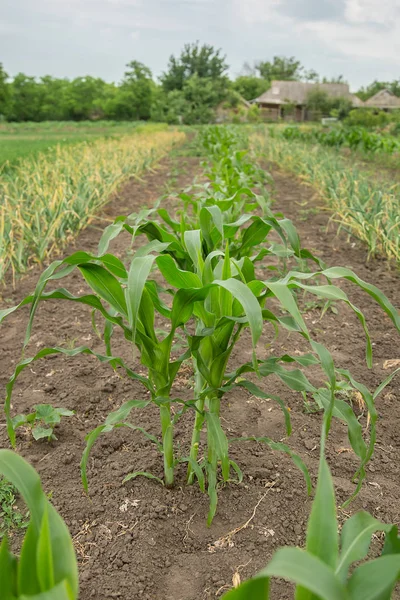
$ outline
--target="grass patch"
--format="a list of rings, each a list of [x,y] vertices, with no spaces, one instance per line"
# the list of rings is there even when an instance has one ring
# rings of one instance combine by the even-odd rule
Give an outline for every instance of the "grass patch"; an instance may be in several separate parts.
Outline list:
[[[27,515],[22,514],[20,510],[16,507],[16,503],[18,495],[17,489],[5,479],[0,477],[0,539],[2,539],[4,535],[10,536],[13,530],[26,528],[28,524],[26,519]]]
[[[167,125],[160,123],[126,122],[106,121],[84,121],[78,122],[4,123],[0,125],[0,166],[7,162],[13,164],[18,160],[29,156],[33,157],[41,152],[45,152],[59,145],[61,146],[89,141],[94,141],[100,138],[113,138],[144,131],[153,132],[167,129]]]

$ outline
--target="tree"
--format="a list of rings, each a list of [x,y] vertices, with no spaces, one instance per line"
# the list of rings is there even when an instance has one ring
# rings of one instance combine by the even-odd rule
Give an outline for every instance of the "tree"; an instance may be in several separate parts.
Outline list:
[[[384,89],[387,89],[400,98],[400,79],[390,82],[386,82],[374,80],[372,83],[365,87],[363,87],[357,92],[357,96],[361,98],[364,101],[375,95],[375,94]]]
[[[164,90],[168,92],[174,90],[182,91],[186,82],[195,75],[201,79],[210,79],[217,85],[220,94],[227,84],[227,79],[226,72],[228,68],[225,57],[221,55],[221,50],[207,44],[200,46],[199,42],[192,44],[186,44],[179,58],[170,57],[167,70],[161,77],[161,82]]]
[[[0,116],[7,116],[10,107],[10,103],[11,95],[10,85],[7,81],[8,79],[8,75],[5,71],[3,67],[2,63],[0,63]]]
[[[64,99],[64,103],[66,113],[69,119],[76,120],[82,120],[101,117],[102,115],[100,107],[101,100],[104,98],[107,85],[101,78],[95,78],[90,76],[74,78],[65,89]]]
[[[302,77],[302,72],[304,69],[300,61],[296,60],[295,57],[274,56],[272,61],[262,61],[257,63],[255,67],[262,78],[268,81],[277,80],[299,81]]]
[[[302,79],[307,82],[316,83],[320,82],[319,81],[319,76],[317,72],[315,70],[311,69],[312,70],[306,71],[304,73]]]
[[[14,79],[11,85],[11,98],[10,107],[8,115],[9,120],[14,121],[40,121],[40,111],[42,91],[41,87],[34,77],[30,77],[20,72]]]
[[[331,115],[341,119],[348,115],[352,107],[352,103],[350,99],[345,97],[335,97],[329,96],[327,92],[317,87],[317,88],[310,91],[307,97],[307,103],[306,105],[307,109],[322,116],[327,116]]]
[[[124,78],[120,87],[120,94],[116,96],[120,99],[124,114],[120,114],[118,118],[136,119],[137,120],[150,118],[152,99],[154,92],[155,86],[150,69],[142,63],[138,61],[132,61],[125,66],[129,69],[124,73]]]
[[[254,75],[240,75],[233,83],[233,89],[239,93],[243,98],[249,101],[256,98],[269,89],[270,84],[261,78]]]
[[[328,78],[329,77],[323,77],[322,82],[323,83],[329,83],[340,84],[347,83],[347,82],[342,74],[339,75]]]
[[[40,78],[39,84],[41,91],[41,100],[39,110],[39,116],[40,120],[60,121],[70,119],[66,104],[66,95],[71,82],[67,79],[54,78],[50,76],[45,76]]]

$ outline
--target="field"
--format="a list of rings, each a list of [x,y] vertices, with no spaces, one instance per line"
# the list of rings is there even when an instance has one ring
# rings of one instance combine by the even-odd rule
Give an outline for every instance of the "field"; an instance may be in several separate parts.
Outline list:
[[[81,122],[51,122],[29,123],[0,123],[0,166],[7,162],[12,163],[24,157],[35,155],[40,152],[44,152],[56,146],[96,140],[100,138],[130,134],[138,128],[143,129],[144,126],[136,122],[95,122],[83,121]]]
[[[218,127],[180,133],[167,131],[125,136],[132,144],[119,150],[125,158],[142,144],[160,149],[151,161],[143,161],[140,151],[131,158],[122,176],[109,158],[121,140],[99,140],[88,148],[88,166],[93,170],[106,151],[106,167],[96,170],[96,186],[103,185],[106,174],[113,179],[82,224],[75,220],[60,244],[49,244],[41,257],[30,252],[20,269],[6,267],[0,305],[0,388],[6,390],[5,414],[0,420],[0,446],[15,449],[39,471],[44,491],[69,528],[78,561],[81,600],[118,598],[140,600],[204,600],[219,597],[263,568],[281,546],[304,546],[313,497],[306,487],[319,485],[308,532],[307,549],[329,565],[326,551],[346,522],[353,563],[365,558],[371,538],[370,557],[380,555],[385,531],[393,544],[385,546],[387,554],[396,555],[397,530],[371,519],[395,525],[400,522],[398,383],[400,317],[398,192],[394,182],[352,168],[351,161],[329,148],[323,162],[318,152],[312,165],[304,145],[267,136],[263,128]],[[293,599],[293,585],[282,578],[306,584],[299,576],[276,562],[268,574],[282,576],[271,583],[270,599]],[[322,598],[363,598],[384,577],[353,583],[353,595],[339,596],[346,582],[346,573],[337,596],[318,594]],[[73,411],[55,419],[21,418],[44,404]],[[385,574],[384,594],[369,598],[400,598],[394,589],[400,565]],[[17,551],[24,532],[18,519],[7,525],[11,546]],[[232,591],[226,598],[268,598],[260,592]],[[328,470],[332,475],[338,509],[336,522]],[[359,523],[350,518],[359,510],[367,511]],[[61,148],[61,162],[69,159],[68,148]],[[337,172],[349,177],[333,186]],[[329,186],[326,182],[325,164],[331,164]],[[363,534],[362,548],[353,541]],[[60,223],[68,211],[62,208]]]

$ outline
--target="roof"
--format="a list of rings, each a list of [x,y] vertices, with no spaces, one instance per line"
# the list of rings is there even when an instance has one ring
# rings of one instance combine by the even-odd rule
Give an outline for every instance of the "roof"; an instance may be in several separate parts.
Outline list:
[[[354,106],[359,106],[363,104],[361,100],[350,93],[348,84],[340,83],[324,83],[320,84],[292,81],[278,81],[276,80],[271,82],[271,88],[253,101],[256,103],[264,104],[272,104],[279,105],[287,103],[294,103],[298,105],[306,105],[308,94],[313,90],[317,89],[325,92],[332,97],[347,97],[352,100]]]
[[[384,108],[388,109],[393,108],[400,108],[400,98],[393,94],[390,90],[386,89],[382,89],[364,103],[365,107]]]
[[[365,106],[365,104],[363,100],[362,100],[357,96],[353,94],[350,94],[350,98],[354,107],[360,107]]]

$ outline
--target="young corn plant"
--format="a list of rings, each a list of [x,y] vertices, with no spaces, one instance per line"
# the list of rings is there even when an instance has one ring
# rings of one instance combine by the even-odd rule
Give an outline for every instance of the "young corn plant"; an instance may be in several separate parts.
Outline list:
[[[85,347],[72,349],[47,348],[18,364],[8,385],[5,407],[10,440],[15,444],[15,433],[10,411],[11,395],[17,375],[33,361],[54,353],[67,355],[90,354],[115,368],[122,368],[128,376],[141,382],[149,393],[151,399],[127,401],[89,435],[81,464],[83,482],[87,490],[87,462],[91,448],[100,435],[118,427],[127,427],[140,431],[158,446],[164,457],[164,484],[173,486],[175,466],[180,462],[188,462],[188,483],[197,479],[203,491],[207,482],[210,501],[209,524],[216,511],[220,466],[224,482],[229,480],[231,467],[241,479],[240,468],[229,459],[229,444],[243,440],[227,438],[220,419],[221,398],[235,386],[248,388],[255,396],[272,398],[280,405],[285,419],[287,434],[291,432],[290,415],[282,400],[261,390],[243,375],[251,372],[261,377],[276,375],[293,390],[312,394],[318,406],[325,410],[334,397],[334,414],[348,425],[350,442],[360,461],[357,492],[365,475],[365,466],[372,454],[375,440],[376,413],[373,395],[348,372],[335,369],[329,351],[311,338],[296,301],[296,291],[306,292],[326,301],[343,301],[353,309],[365,330],[367,341],[367,363],[371,365],[372,347],[364,317],[341,289],[331,284],[331,280],[343,278],[352,281],[376,300],[400,330],[400,321],[396,310],[378,289],[362,281],[348,269],[326,269],[316,260],[320,270],[312,273],[300,270],[280,273],[272,263],[273,275],[269,281],[260,280],[256,275],[255,262],[265,256],[294,258],[299,266],[313,256],[301,247],[296,230],[289,220],[250,215],[240,223],[225,222],[223,212],[203,206],[199,212],[199,226],[187,228],[184,219],[177,223],[159,207],[126,218],[121,217],[105,231],[100,242],[98,255],[80,252],[49,266],[40,278],[34,294],[24,299],[20,305],[32,304],[24,346],[29,342],[38,302],[49,299],[61,299],[85,304],[104,318],[105,353],[100,355]],[[298,357],[287,355],[258,360],[255,349],[267,321],[277,330],[282,328],[307,339],[311,353]],[[363,394],[370,416],[370,443],[365,445],[361,428],[350,407],[336,396],[336,392],[350,386]],[[109,244],[122,231],[128,231],[133,242],[140,233],[146,235],[149,241],[134,253],[128,271],[118,258],[107,252]],[[187,457],[178,456],[173,446],[173,432],[176,421],[190,407],[195,413],[191,448]],[[133,408],[147,406],[152,401],[160,410],[161,442],[142,428],[127,421]],[[112,337],[115,326],[121,328],[127,341],[131,343],[147,373],[146,377],[137,373],[112,351]],[[190,357],[193,362],[195,377],[194,397],[183,401],[173,397],[173,384],[181,364]],[[75,268],[81,273],[93,293],[75,297],[63,287],[47,293],[46,286],[70,274]],[[253,361],[238,366],[232,373],[228,368],[229,359],[245,328],[250,329]],[[301,369],[318,364],[328,382],[322,389],[313,386]],[[288,446],[264,437],[257,439],[275,449],[287,452],[303,472],[310,488],[308,472],[299,457],[293,454]],[[205,458],[198,458],[202,427],[208,428]],[[262,246],[270,232],[279,233],[282,245]],[[174,350],[174,338],[178,335],[183,338],[182,353],[177,356]],[[167,322],[162,334],[155,325],[157,316]],[[147,218],[156,212],[165,221],[162,225]],[[184,406],[174,417],[172,406],[176,402]],[[129,474],[125,480],[141,475],[155,476],[140,471]],[[17,308],[0,311],[0,321]],[[166,289],[160,285],[160,277],[165,281]],[[286,364],[300,368],[285,368]]]
[[[51,504],[42,489],[40,479],[35,470],[23,459],[12,451],[1,449],[0,454],[0,473],[17,488],[23,497],[30,511],[30,521],[24,539],[19,557],[14,556],[9,547],[7,536],[4,536],[0,548],[0,595],[2,600],[78,600],[78,574],[76,558],[71,537],[63,520]]]
[[[235,223],[246,213],[257,210],[263,215],[268,214],[271,201],[266,184],[272,184],[272,180],[269,174],[263,169],[258,164],[244,147],[248,146],[248,140],[238,129],[213,126],[204,129],[200,134],[200,141],[207,152],[209,161],[204,164],[206,170],[204,174],[208,181],[203,184],[194,185],[192,194],[186,191],[178,195],[184,204],[183,214],[187,224],[193,224],[194,229],[198,226],[200,210],[204,207],[218,207],[223,214],[225,223]],[[192,218],[188,213],[189,208],[192,212]],[[255,188],[261,193],[255,193]]]
[[[272,577],[278,577],[296,584],[294,600],[390,600],[396,584],[400,579],[400,539],[397,526],[383,523],[365,511],[359,511],[344,522],[339,536],[334,487],[330,471],[324,454],[325,442],[330,426],[330,420],[335,409],[332,401],[326,411],[321,440],[321,452],[317,487],[308,523],[305,549],[294,547],[287,547],[278,549],[266,567],[253,578],[223,596],[224,600],[270,600],[270,581]],[[385,537],[384,545],[378,557],[367,560],[372,539],[378,533],[383,533]]]
[[[372,346],[364,316],[341,289],[329,283],[333,279],[344,278],[355,283],[378,301],[400,331],[400,320],[396,310],[379,290],[361,280],[348,269],[333,268],[313,273],[290,272],[282,279],[266,281],[259,280],[245,262],[232,260],[227,250],[223,257],[212,252],[204,261],[201,254],[202,242],[200,230],[190,232],[197,281],[192,272],[176,269],[170,256],[159,256],[157,264],[167,282],[197,299],[192,330],[185,329],[192,356],[196,382],[195,389],[196,411],[188,469],[188,482],[192,483],[198,472],[194,472],[193,465],[197,463],[201,433],[204,423],[207,428],[207,458],[198,465],[207,477],[210,500],[209,524],[214,516],[217,503],[217,468],[220,463],[224,482],[230,478],[230,465],[241,476],[240,468],[229,460],[229,442],[238,442],[242,439],[228,440],[224,432],[220,418],[221,398],[235,386],[245,387],[256,396],[271,398],[279,404],[284,414],[288,436],[291,430],[289,413],[281,399],[262,391],[254,383],[243,378],[243,374],[253,372],[261,377],[276,375],[293,390],[312,394],[319,407],[326,410],[333,395],[335,415],[348,425],[350,442],[360,461],[360,467],[356,475],[358,479],[357,493],[365,476],[365,466],[372,454],[375,438],[375,427],[377,416],[374,404],[375,397],[392,378],[394,373],[380,386],[374,396],[346,370],[335,369],[329,350],[312,339],[296,302],[294,291],[305,291],[327,301],[343,301],[355,312],[365,331],[367,344],[366,351],[368,365],[372,366]],[[276,330],[283,328],[300,335],[309,342],[311,353],[298,357],[286,355],[262,360],[257,359],[255,349],[266,323],[271,323]],[[348,387],[361,393],[368,407],[370,417],[371,435],[369,447],[364,442],[360,425],[349,405],[335,395]],[[245,327],[250,327],[253,351],[253,362],[243,364],[232,373],[228,369],[229,359]],[[284,363],[297,363],[301,368],[318,364],[327,380],[326,388],[315,388],[300,369],[285,370]],[[304,474],[309,487],[310,482],[306,468],[300,459],[291,452],[289,447],[266,438],[258,438],[273,448],[289,453]],[[269,305],[272,300],[280,304],[281,310],[289,316],[280,317]],[[197,292],[214,283],[219,285],[202,298]],[[304,284],[303,280],[311,280],[312,285]],[[321,284],[320,279],[325,279],[329,284]]]

